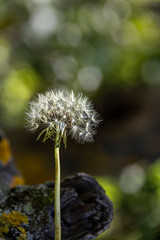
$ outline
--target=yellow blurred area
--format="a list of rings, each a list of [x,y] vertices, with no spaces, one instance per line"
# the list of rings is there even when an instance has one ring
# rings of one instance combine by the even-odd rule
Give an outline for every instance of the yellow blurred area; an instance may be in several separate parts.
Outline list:
[[[149,176],[150,182],[158,187],[160,191],[160,160],[158,159],[155,164],[151,165],[149,169]]]
[[[112,199],[114,207],[114,209],[115,209],[119,208],[121,204],[122,196],[123,196],[116,180],[112,177],[102,176],[98,176],[100,177],[96,177],[96,178],[99,183],[104,189],[107,195],[110,199]]]
[[[2,89],[2,101],[3,105],[2,106],[4,110],[2,118],[6,120],[8,124],[12,125],[17,124],[12,119],[17,118],[23,114],[28,103],[28,101],[31,97],[37,90],[38,88],[39,80],[37,75],[34,70],[30,67],[25,67],[23,68],[11,71],[9,75],[2,84],[3,84]]]
[[[0,160],[4,166],[8,164],[10,160],[11,161],[12,160],[12,156],[10,148],[10,145],[7,139],[2,139],[0,142]]]

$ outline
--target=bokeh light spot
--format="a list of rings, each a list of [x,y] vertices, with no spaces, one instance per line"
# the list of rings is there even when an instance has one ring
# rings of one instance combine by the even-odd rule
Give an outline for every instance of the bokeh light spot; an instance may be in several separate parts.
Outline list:
[[[87,67],[85,67],[80,70],[78,74],[78,77],[79,83],[83,90],[88,91],[95,91],[100,87],[102,79],[102,74],[99,68],[91,66]]]
[[[128,45],[133,44],[137,42],[138,42],[139,38],[139,32],[135,24],[131,22],[127,22],[127,23],[123,25],[114,33],[113,38],[116,43],[123,46]]]
[[[58,26],[58,21],[59,23],[58,16],[58,12],[52,8],[48,5],[44,6],[43,5],[38,7],[33,10],[29,21],[29,25],[31,29],[34,34],[34,37],[44,38],[55,32]]]
[[[111,32],[115,31],[119,26],[120,24],[120,19],[117,13],[114,11],[108,8],[104,8],[103,11],[104,16],[107,23],[108,28],[105,30]]]
[[[75,59],[73,57],[69,56],[63,56],[61,57],[56,59],[53,65],[53,69],[58,79],[63,80],[61,81],[65,81],[72,80],[73,79],[77,68],[77,63]]]
[[[116,12],[120,18],[123,22],[128,20],[130,16],[132,11],[131,10],[131,6],[129,2],[130,1],[124,0],[110,0],[106,2],[105,7],[108,9],[110,9]]]
[[[77,24],[71,23],[67,23],[63,25],[62,25],[60,30],[59,28],[58,38],[57,38],[60,44],[64,45],[68,45],[73,47],[77,47],[80,43],[82,38],[82,32],[80,28]]]
[[[134,194],[135,193],[141,190],[145,183],[146,178],[145,173],[142,167],[136,164],[135,164],[128,166],[124,168],[121,174],[120,179],[120,186],[123,192],[128,193]]]

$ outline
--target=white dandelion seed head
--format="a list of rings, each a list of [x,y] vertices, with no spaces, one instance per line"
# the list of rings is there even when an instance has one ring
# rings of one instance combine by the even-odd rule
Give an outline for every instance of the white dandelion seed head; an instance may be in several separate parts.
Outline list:
[[[30,103],[29,108],[26,113],[27,117],[26,119],[28,123],[27,124],[31,131],[37,130],[38,128],[47,129],[47,135],[48,135],[47,139],[50,138],[54,139],[56,132],[61,133],[61,138],[64,133],[71,136],[74,139],[81,143],[88,142],[93,142],[93,136],[96,132],[96,128],[101,120],[99,119],[99,115],[95,110],[92,104],[87,97],[85,97],[81,94],[75,95],[73,91],[69,92],[64,92],[59,90],[55,91],[51,90],[45,93],[44,95],[40,94]]]

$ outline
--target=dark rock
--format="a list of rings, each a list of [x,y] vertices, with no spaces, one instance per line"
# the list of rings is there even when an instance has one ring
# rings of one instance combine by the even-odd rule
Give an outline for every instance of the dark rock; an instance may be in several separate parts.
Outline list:
[[[40,239],[47,240],[54,239],[54,183],[47,183],[45,184],[30,186],[19,186],[8,191],[2,191],[0,194],[0,214],[1,212],[0,221],[0,238],[4,233],[5,239],[23,239],[36,240]],[[112,203],[106,195],[104,191],[94,178],[85,174],[77,174],[77,175],[66,179],[61,185],[61,193],[62,233],[62,239],[67,240],[86,240],[93,239],[104,231],[110,227],[113,215],[113,208]],[[9,212],[13,220],[16,217],[20,219],[20,224],[16,221],[6,223],[8,227],[8,232],[5,228],[4,218],[2,220],[2,212],[6,217]],[[20,215],[15,215],[17,211]],[[22,221],[25,216],[25,222]],[[26,216],[29,221],[26,221]],[[27,237],[25,239],[25,232]],[[13,236],[11,236],[13,232]]]

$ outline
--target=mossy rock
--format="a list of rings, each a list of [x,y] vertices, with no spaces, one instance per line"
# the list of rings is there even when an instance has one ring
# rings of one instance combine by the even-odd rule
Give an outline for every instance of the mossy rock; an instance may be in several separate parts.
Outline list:
[[[33,186],[17,186],[16,188],[0,192],[0,239],[6,239],[19,240],[23,239],[34,240],[47,240],[54,239],[54,183],[47,183]],[[112,220],[113,212],[113,207],[111,202],[107,196],[106,196],[104,191],[94,178],[85,174],[77,174],[76,176],[66,179],[61,185],[61,208],[62,218],[61,222],[62,226],[62,239],[67,240],[84,240],[93,239],[109,227]]]

